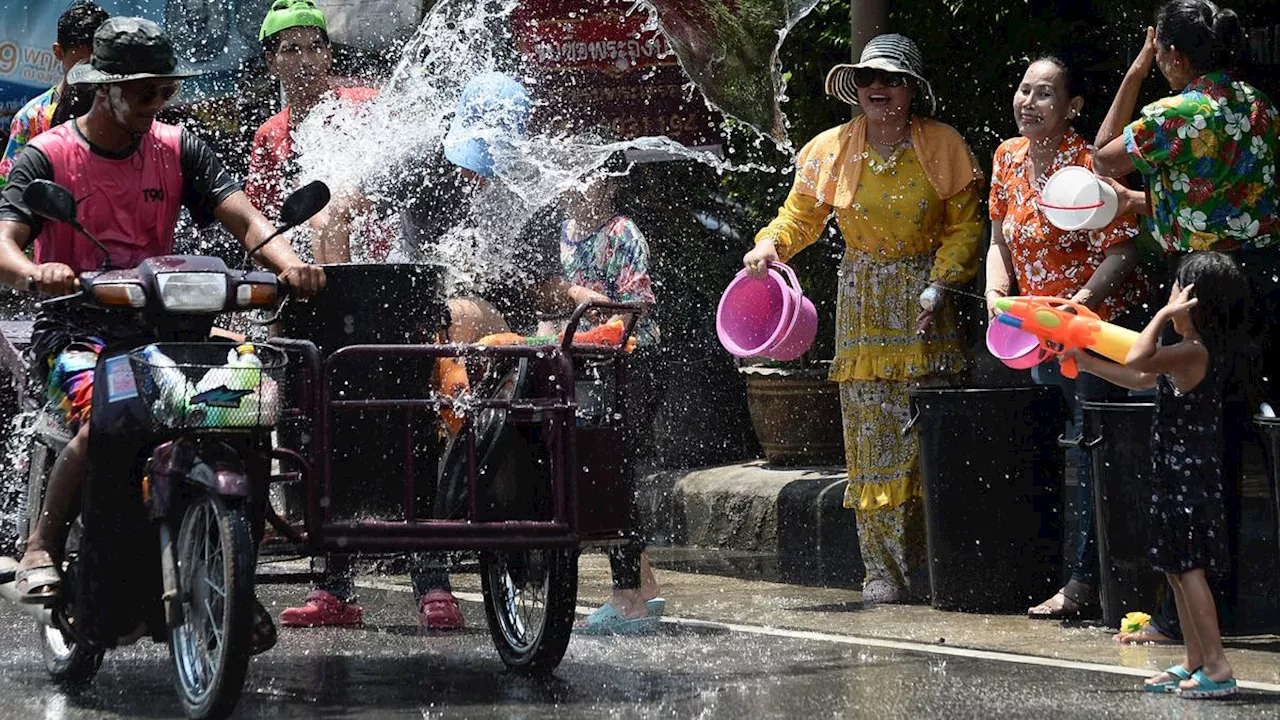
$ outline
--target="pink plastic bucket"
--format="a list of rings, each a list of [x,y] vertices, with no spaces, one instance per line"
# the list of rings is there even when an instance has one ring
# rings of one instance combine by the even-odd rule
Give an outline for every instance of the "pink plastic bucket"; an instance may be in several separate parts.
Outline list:
[[[750,278],[745,269],[740,271],[723,293],[718,306],[716,318],[718,338],[727,351],[738,357],[765,357],[781,361],[797,359],[813,344],[817,327],[817,314],[812,302],[804,296],[794,272],[783,263],[772,263],[765,278]]]
[[[992,318],[989,322],[986,340],[987,346],[992,355],[1009,367],[1015,369],[1029,369],[1048,358],[1050,354],[1042,348],[1037,337],[1027,332]]]

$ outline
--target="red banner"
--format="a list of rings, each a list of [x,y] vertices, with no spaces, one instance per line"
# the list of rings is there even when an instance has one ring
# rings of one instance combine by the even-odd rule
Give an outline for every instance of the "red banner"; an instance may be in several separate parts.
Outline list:
[[[603,128],[618,139],[663,135],[692,148],[720,144],[720,118],[707,107],[700,92],[694,90],[661,32],[651,22],[646,10],[635,7],[633,0],[532,0],[520,3],[511,18],[518,48],[547,90],[533,94],[553,101],[538,106],[532,122],[544,130],[572,132]]]

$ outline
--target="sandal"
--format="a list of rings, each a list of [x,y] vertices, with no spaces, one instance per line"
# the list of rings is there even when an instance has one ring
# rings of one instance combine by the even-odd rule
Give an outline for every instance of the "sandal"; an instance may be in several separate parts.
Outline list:
[[[265,652],[274,647],[278,640],[278,633],[269,613],[259,600],[255,599],[253,611],[253,623],[251,628],[250,645],[250,655],[257,655]]]
[[[1229,697],[1238,694],[1238,683],[1233,677],[1219,682],[1212,680],[1202,670],[1198,670],[1191,676],[1190,681],[1195,682],[1196,686],[1192,688],[1186,688],[1179,686],[1177,693],[1180,698],[1193,699],[1212,699]]]
[[[647,613],[650,617],[659,618],[664,615],[666,602],[664,598],[658,597],[646,601],[646,607]]]
[[[1081,591],[1082,585],[1072,580],[1047,601],[1028,609],[1027,615],[1031,619],[1056,620],[1071,619],[1080,617],[1095,603],[1092,598]],[[1061,595],[1063,601],[1059,607],[1055,609],[1049,605]]]
[[[1143,690],[1150,693],[1172,693],[1178,691],[1180,682],[1192,678],[1192,672],[1188,670],[1179,664],[1164,670],[1162,674],[1166,674],[1172,677],[1172,679],[1153,683],[1149,682],[1144,682]]]
[[[59,597],[61,576],[57,568],[50,559],[44,564],[30,568],[16,570],[15,575],[20,603],[36,605],[49,605]]]
[[[636,618],[628,618],[619,611],[610,603],[606,603],[587,616],[584,624],[574,628],[573,633],[591,636],[644,634],[655,629],[658,623],[658,618],[652,615]]]

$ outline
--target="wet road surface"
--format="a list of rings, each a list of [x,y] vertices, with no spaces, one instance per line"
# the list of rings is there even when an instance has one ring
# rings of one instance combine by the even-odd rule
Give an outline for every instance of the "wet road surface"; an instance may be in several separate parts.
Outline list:
[[[361,589],[367,615],[365,629],[282,630],[278,647],[253,661],[238,716],[267,718],[464,717],[470,718],[725,717],[805,717],[944,718],[1037,717],[1143,718],[1160,717],[1231,718],[1280,717],[1280,695],[1246,691],[1237,700],[1200,703],[1138,692],[1138,678],[1118,674],[835,642],[817,636],[737,630],[697,623],[667,622],[656,636],[636,638],[575,638],[562,665],[551,678],[529,679],[506,672],[492,647],[480,604],[463,602],[470,629],[449,635],[419,636],[411,594],[400,590]],[[0,718],[56,718],[173,717],[179,712],[165,647],[147,642],[109,654],[93,686],[77,693],[61,693],[46,682],[33,624],[13,608],[0,604]],[[302,596],[300,587],[268,587],[261,597],[275,612]]]

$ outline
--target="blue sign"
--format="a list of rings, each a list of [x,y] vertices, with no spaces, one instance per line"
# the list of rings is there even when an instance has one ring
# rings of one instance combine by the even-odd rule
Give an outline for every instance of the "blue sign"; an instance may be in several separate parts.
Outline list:
[[[180,103],[234,93],[236,76],[244,59],[262,51],[256,36],[271,0],[95,0],[109,14],[146,17],[162,25],[171,35],[184,66],[202,73],[201,77],[185,81]],[[18,0],[17,7],[6,7],[0,14],[0,118],[5,122],[30,99],[58,82],[63,70],[52,54],[58,19],[72,0]]]

